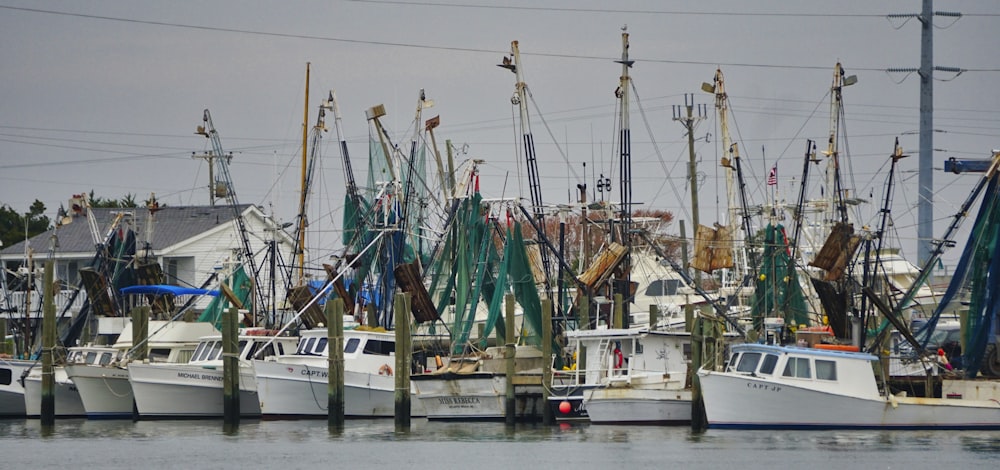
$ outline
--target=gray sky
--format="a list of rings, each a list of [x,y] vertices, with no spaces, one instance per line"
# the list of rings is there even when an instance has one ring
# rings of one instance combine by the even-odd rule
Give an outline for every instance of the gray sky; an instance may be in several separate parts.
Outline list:
[[[824,147],[829,129],[829,87],[837,60],[860,82],[844,90],[847,162],[855,194],[880,200],[895,136],[913,157],[904,160],[893,212],[904,254],[915,261],[919,77],[915,74],[886,74],[884,68],[920,66],[920,23],[915,19],[886,19],[889,13],[919,13],[922,2],[820,1],[524,1],[496,2],[481,0],[161,2],[102,0],[84,2],[0,0],[0,60],[5,74],[0,99],[0,203],[24,212],[35,198],[45,202],[50,217],[74,193],[94,190],[98,196],[118,198],[129,192],[142,201],[152,192],[169,205],[207,204],[207,167],[190,154],[207,150],[209,141],[192,133],[208,107],[226,150],[234,152],[231,171],[240,202],[261,204],[281,220],[292,221],[298,199],[305,67],[311,61],[310,125],[327,90],[336,89],[358,181],[365,181],[368,129],[364,111],[380,103],[389,111],[384,121],[397,143],[407,143],[419,88],[436,102],[423,119],[440,114],[439,147],[448,139],[468,152],[456,158],[483,158],[482,191],[489,197],[528,195],[513,120],[514,75],[496,66],[515,39],[520,43],[523,70],[534,101],[530,105],[545,203],[567,203],[569,190],[586,175],[592,189],[595,172],[617,179],[614,93],[620,73],[621,27],[629,27],[633,78],[639,96],[632,115],[634,200],[649,208],[672,210],[678,218],[689,219],[690,191],[685,184],[686,138],[670,107],[683,104],[685,92],[708,107],[709,117],[697,127],[702,224],[716,221],[725,196],[718,178],[718,134],[712,96],[698,90],[721,66],[732,105],[731,133],[742,146],[753,204],[764,202],[763,182],[771,165],[778,164],[780,198],[795,199],[789,177],[799,174],[807,137]],[[935,167],[948,158],[985,158],[999,145],[1000,5],[994,1],[935,1],[934,10],[962,12],[963,19],[935,18],[935,65],[969,69],[959,76],[941,71],[935,74]],[[342,166],[330,117],[319,178],[323,183],[312,198],[314,228],[337,230],[343,190]],[[935,172],[935,234],[940,235],[976,178]]]

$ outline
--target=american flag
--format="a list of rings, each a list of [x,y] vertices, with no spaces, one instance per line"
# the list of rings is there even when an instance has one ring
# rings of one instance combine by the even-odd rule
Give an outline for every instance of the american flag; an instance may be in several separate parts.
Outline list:
[[[773,166],[769,173],[767,180],[767,185],[771,186],[772,185],[776,185],[777,183],[777,169],[776,165],[774,166]]]

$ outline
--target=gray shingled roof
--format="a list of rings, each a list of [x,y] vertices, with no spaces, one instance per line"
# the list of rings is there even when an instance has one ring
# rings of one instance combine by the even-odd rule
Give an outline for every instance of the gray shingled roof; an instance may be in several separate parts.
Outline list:
[[[222,224],[232,223],[234,212],[229,205],[212,206],[161,207],[155,214],[153,233],[153,249],[165,248],[196,236]],[[59,228],[57,235],[59,244],[58,253],[93,253],[95,248],[87,219],[84,215],[74,215],[72,222]],[[133,229],[140,233],[144,230],[149,213],[146,208],[127,209],[113,208],[96,208],[92,210],[96,217],[98,229],[102,235],[119,211],[129,211],[134,213]],[[30,239],[30,244],[36,253],[48,250],[52,229]],[[22,255],[24,251],[24,241],[0,250],[0,255]],[[241,214],[250,205],[239,205]]]

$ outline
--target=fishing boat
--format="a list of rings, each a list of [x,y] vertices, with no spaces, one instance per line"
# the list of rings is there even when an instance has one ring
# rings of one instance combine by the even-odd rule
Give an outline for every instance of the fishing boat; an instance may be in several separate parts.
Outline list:
[[[24,417],[26,413],[25,411],[24,388],[22,381],[22,376],[36,363],[34,361],[15,359],[4,357],[0,357],[0,417]]]
[[[190,360],[182,364],[156,363],[131,363],[127,369],[135,400],[136,408],[140,418],[199,418],[222,417],[224,411],[223,394],[223,347],[221,334],[202,337]],[[289,336],[273,336],[273,331],[260,328],[246,328],[239,333],[238,359],[240,364],[239,376],[240,414],[244,417],[259,417],[261,413],[251,363],[252,359],[284,354],[295,349],[297,338]]]
[[[586,351],[587,369],[577,369],[576,372],[585,378],[585,383],[595,385],[582,389],[582,407],[586,412],[591,423],[685,424],[691,421],[691,391],[686,377],[691,355],[690,333],[674,331],[657,331],[644,328],[618,329],[579,330],[567,332],[567,340],[578,344],[578,350]]]
[[[83,362],[69,362],[65,367],[67,376],[76,386],[87,417],[91,419],[100,418],[132,418],[134,397],[127,370],[135,348],[144,347],[148,350],[146,361],[156,363],[184,363],[190,359],[201,337],[219,333],[212,324],[204,322],[186,322],[150,321],[148,327],[152,334],[139,345],[133,345],[131,322],[125,326],[117,342],[111,347],[112,351],[103,351],[100,360]],[[79,348],[70,348],[71,355]]]
[[[53,366],[54,386],[53,390],[54,404],[54,416],[63,418],[84,417],[86,413],[76,384],[69,378],[64,365]],[[30,418],[36,418],[41,416],[42,402],[42,365],[37,361],[24,378],[24,398],[26,415]],[[95,365],[110,363],[118,353],[116,349],[106,346],[89,345],[71,348],[66,357],[66,364],[74,363]]]
[[[698,371],[709,428],[802,429],[1000,429],[1000,403],[995,399],[967,399],[959,395],[954,398],[920,398],[888,393],[888,386],[877,377],[879,357],[867,353],[815,348],[746,343],[733,346],[731,358],[723,370],[717,371],[703,368]]]
[[[328,331],[324,328],[301,332],[296,353],[253,361],[257,393],[262,417],[266,419],[321,417],[328,417],[329,357]],[[395,333],[355,327],[344,331],[344,416],[349,417],[393,417],[395,412],[395,380],[393,366],[395,362]],[[411,409],[411,416],[423,416],[422,410],[415,406]]]

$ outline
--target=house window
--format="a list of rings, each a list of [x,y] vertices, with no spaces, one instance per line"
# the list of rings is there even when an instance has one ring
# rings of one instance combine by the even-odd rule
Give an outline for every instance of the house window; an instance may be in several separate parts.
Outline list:
[[[811,372],[808,358],[804,358],[790,357],[787,362],[782,376],[789,377],[803,378],[807,379],[811,378]]]
[[[815,362],[817,379],[824,380],[829,380],[833,381],[837,380],[836,368],[836,364],[834,361],[822,360],[816,360]]]

